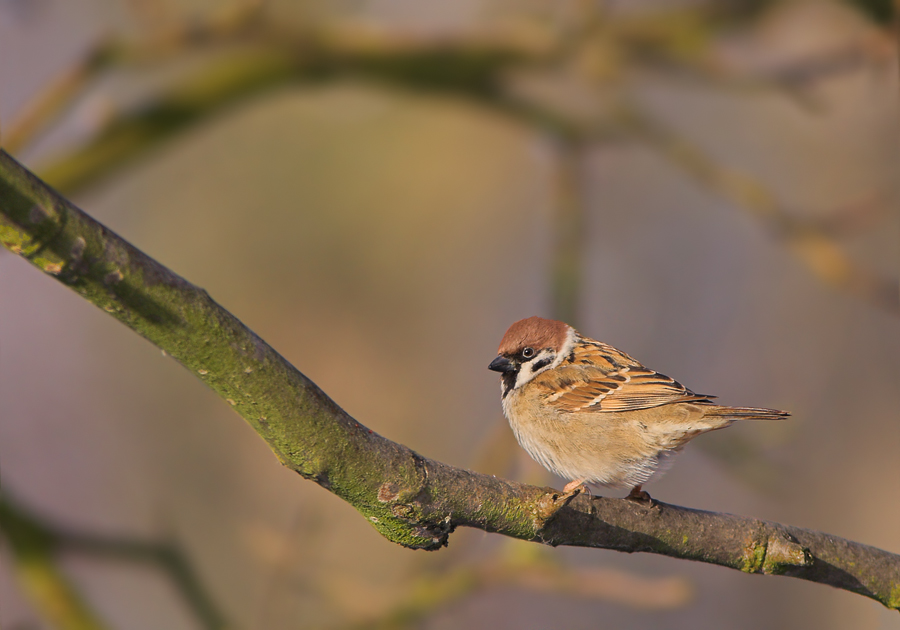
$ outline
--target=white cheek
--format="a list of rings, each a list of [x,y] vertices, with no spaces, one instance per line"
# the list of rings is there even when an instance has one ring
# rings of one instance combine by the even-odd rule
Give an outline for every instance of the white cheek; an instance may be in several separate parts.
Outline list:
[[[514,388],[518,388],[530,381],[533,377],[530,365],[526,364],[520,368],[516,381]]]
[[[553,367],[558,363],[557,358],[552,350],[542,350],[535,358],[528,362],[523,364],[520,369],[516,379],[515,388],[519,388],[529,382],[537,375]],[[549,358],[549,362],[535,372],[533,366]]]

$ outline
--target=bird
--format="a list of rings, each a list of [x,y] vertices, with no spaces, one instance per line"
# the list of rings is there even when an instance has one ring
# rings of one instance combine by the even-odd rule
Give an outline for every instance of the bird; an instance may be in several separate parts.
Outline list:
[[[626,498],[641,502],[654,502],[642,486],[667,471],[674,455],[698,435],[727,427],[737,420],[779,420],[789,417],[789,412],[765,408],[724,406],[713,403],[714,396],[696,393],[670,377],[647,368],[627,354],[607,344],[585,336],[564,322],[534,316],[514,322],[504,335],[489,369],[500,373],[502,409],[517,440],[533,459],[560,477],[571,480],[563,489],[567,497],[589,490],[585,484],[631,490]]]

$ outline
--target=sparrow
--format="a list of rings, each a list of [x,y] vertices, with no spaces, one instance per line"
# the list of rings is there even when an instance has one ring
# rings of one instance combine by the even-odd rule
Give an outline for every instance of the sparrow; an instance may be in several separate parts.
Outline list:
[[[720,406],[713,402],[714,396],[695,393],[674,379],[649,369],[630,356],[602,342],[584,336],[566,323],[533,316],[513,323],[502,338],[497,355],[488,368],[501,374],[502,408],[519,444],[539,463],[562,478],[573,480],[563,488],[567,496],[579,493],[590,483],[613,488],[631,488],[628,498],[639,501],[652,501],[641,486],[668,470],[673,458],[690,440],[703,433],[727,427],[738,419],[777,420],[790,416],[787,412],[764,408]]]

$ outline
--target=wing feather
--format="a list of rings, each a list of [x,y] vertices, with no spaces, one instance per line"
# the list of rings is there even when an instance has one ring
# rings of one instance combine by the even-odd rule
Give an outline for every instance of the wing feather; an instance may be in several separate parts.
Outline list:
[[[588,411],[597,412],[630,411],[655,407],[682,401],[708,402],[713,396],[696,394],[672,378],[648,369],[626,354],[600,342],[584,339],[576,345],[572,354],[554,370],[550,370],[539,375],[534,381],[544,388],[546,401],[561,411],[570,412]]]

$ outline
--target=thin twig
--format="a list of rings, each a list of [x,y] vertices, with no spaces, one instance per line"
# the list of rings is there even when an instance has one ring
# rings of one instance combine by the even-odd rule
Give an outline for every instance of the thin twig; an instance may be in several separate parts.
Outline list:
[[[15,556],[15,568],[33,599],[41,603],[37,608],[48,616],[58,627],[85,630],[105,627],[58,568],[58,555],[64,552],[77,553],[91,557],[156,565],[164,570],[204,628],[208,630],[224,630],[228,625],[195,575],[183,551],[174,544],[139,540],[128,537],[103,536],[73,531],[57,526],[33,514],[6,495],[0,498],[0,530],[10,542]]]
[[[582,293],[586,219],[586,209],[584,185],[582,174],[584,167],[584,143],[576,139],[560,139],[558,145],[556,207],[552,225],[555,232],[551,269],[552,310],[554,318],[577,325],[580,313],[580,297]]]
[[[55,536],[26,515],[17,510],[3,498],[0,502],[0,531],[8,542],[12,552],[12,567],[24,589],[36,608],[53,627],[63,630],[104,630],[108,627],[87,603],[72,582],[60,568],[56,555],[59,545]]]
[[[484,561],[456,566],[449,570],[419,575],[411,588],[404,591],[404,597],[393,607],[377,618],[350,625],[353,630],[398,630],[414,627],[437,609],[445,607],[473,593],[489,588],[508,586],[538,593],[555,593],[583,599],[598,599],[647,610],[670,610],[684,606],[692,599],[693,589],[686,579],[678,577],[646,578],[609,568],[570,568],[551,561],[542,555],[531,558],[518,558],[508,553],[499,557],[495,553]]]
[[[79,59],[50,82],[34,97],[22,107],[21,112],[6,126],[0,139],[3,148],[11,154],[15,154],[22,150],[59,117],[83,91],[93,78],[101,72],[110,58],[111,42],[104,38],[93,46]]]
[[[857,297],[893,315],[900,315],[900,292],[897,279],[883,276],[860,266],[851,259],[826,227],[816,222],[800,220],[787,211],[765,187],[742,173],[722,167],[687,140],[645,114],[633,103],[623,109],[622,119],[635,133],[677,166],[742,209],[762,220],[772,234],[784,243],[791,252],[818,278],[825,283]]]

